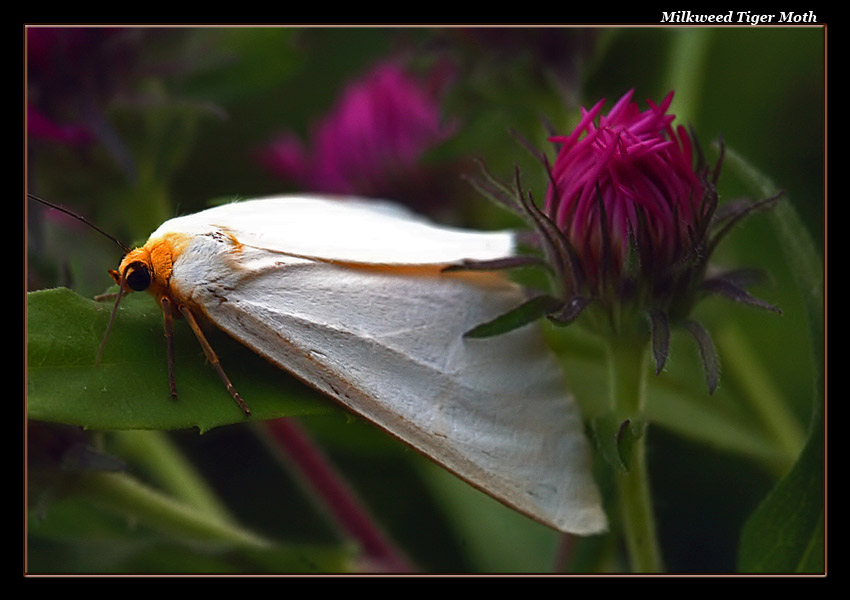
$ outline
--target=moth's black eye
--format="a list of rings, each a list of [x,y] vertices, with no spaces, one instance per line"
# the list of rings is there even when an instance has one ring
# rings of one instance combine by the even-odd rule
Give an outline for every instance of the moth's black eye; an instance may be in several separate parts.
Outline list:
[[[126,278],[127,285],[134,291],[144,291],[151,285],[151,275],[147,266],[141,262],[134,262],[127,267]]]

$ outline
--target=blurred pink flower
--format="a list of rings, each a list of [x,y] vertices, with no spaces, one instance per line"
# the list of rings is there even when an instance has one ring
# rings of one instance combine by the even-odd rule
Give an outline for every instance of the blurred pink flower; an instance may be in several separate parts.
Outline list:
[[[93,135],[88,128],[78,125],[62,125],[55,123],[46,117],[33,107],[28,104],[27,109],[27,134],[30,139],[41,139],[71,145],[80,145],[92,141]]]
[[[111,99],[121,94],[132,94],[133,82],[138,79],[141,42],[149,35],[155,35],[156,30],[141,28],[79,27],[46,27],[34,26],[26,29],[27,132],[29,139],[76,146],[97,143],[106,147],[110,156],[132,176],[136,172],[131,157],[106,117],[106,109]]]
[[[394,61],[380,63],[362,78],[348,85],[333,108],[314,129],[309,149],[292,132],[285,132],[259,152],[259,158],[265,167],[280,177],[291,181],[310,191],[372,195],[390,195],[400,186],[405,188],[409,178],[417,179],[422,154],[453,135],[453,127],[443,122],[436,94],[423,83],[407,73]]]

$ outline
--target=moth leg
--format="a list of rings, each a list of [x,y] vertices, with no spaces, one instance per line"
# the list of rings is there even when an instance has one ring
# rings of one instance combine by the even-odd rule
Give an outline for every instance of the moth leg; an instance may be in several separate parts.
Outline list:
[[[99,365],[102,354],[116,317],[120,301],[126,293],[121,292],[124,288],[125,274],[123,272],[119,279],[119,291],[114,294],[115,301],[112,309],[107,327],[96,354],[95,361],[95,365]],[[101,299],[106,299],[106,296],[112,297],[112,294],[102,296]]]
[[[184,306],[179,306],[179,309],[192,329],[202,348],[208,360],[216,371],[230,394],[245,414],[246,417],[251,415],[250,409],[238,393],[221,366],[218,358],[214,351],[206,339],[199,325],[190,310]]]
[[[97,302],[100,302],[113,299],[118,295],[118,292],[111,292],[109,293],[99,294],[94,296],[94,300]]]
[[[163,312],[163,321],[167,347],[167,360],[170,391],[172,399],[176,401],[178,397],[177,393],[174,364],[173,324],[172,302],[164,295],[161,300],[161,304]]]

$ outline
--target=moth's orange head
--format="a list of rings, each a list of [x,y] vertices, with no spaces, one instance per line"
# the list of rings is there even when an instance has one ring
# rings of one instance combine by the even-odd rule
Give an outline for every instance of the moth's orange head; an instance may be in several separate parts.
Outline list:
[[[120,264],[118,270],[109,270],[110,275],[119,286],[123,285],[122,291],[126,292],[135,291],[147,291],[157,298],[169,295],[169,283],[173,268],[174,261],[183,249],[188,241],[188,237],[180,234],[168,234],[164,236],[150,240],[143,246],[130,251],[125,255]]]

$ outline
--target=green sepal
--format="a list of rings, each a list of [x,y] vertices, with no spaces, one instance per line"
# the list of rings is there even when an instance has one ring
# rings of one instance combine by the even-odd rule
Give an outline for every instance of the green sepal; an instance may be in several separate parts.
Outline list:
[[[529,266],[547,266],[539,257],[529,256],[515,256],[511,257],[489,260],[479,260],[465,259],[457,263],[448,265],[442,269],[442,272],[497,270],[501,270]]]
[[[632,453],[636,443],[643,435],[644,426],[643,422],[634,422],[628,418],[624,420],[616,415],[612,414],[592,420],[592,431],[596,445],[604,459],[614,469],[625,472],[629,470],[632,457]]]
[[[719,357],[711,337],[707,330],[701,325],[695,321],[690,320],[685,323],[686,328],[690,331],[697,345],[702,362],[708,388],[709,394],[711,394],[715,391],[719,381],[719,376],[720,364]]]
[[[478,325],[463,335],[468,338],[485,338],[503,334],[528,324],[562,308],[564,304],[562,300],[546,295],[538,295],[490,321]]]
[[[670,332],[669,320],[666,313],[660,310],[650,310],[648,316],[650,320],[652,351],[656,366],[655,372],[657,376],[662,370],[669,354]]]
[[[710,293],[715,293],[740,303],[772,311],[782,315],[781,309],[771,304],[752,295],[740,286],[737,283],[733,278],[728,278],[723,276],[719,276],[704,280],[700,285],[700,289]]]

